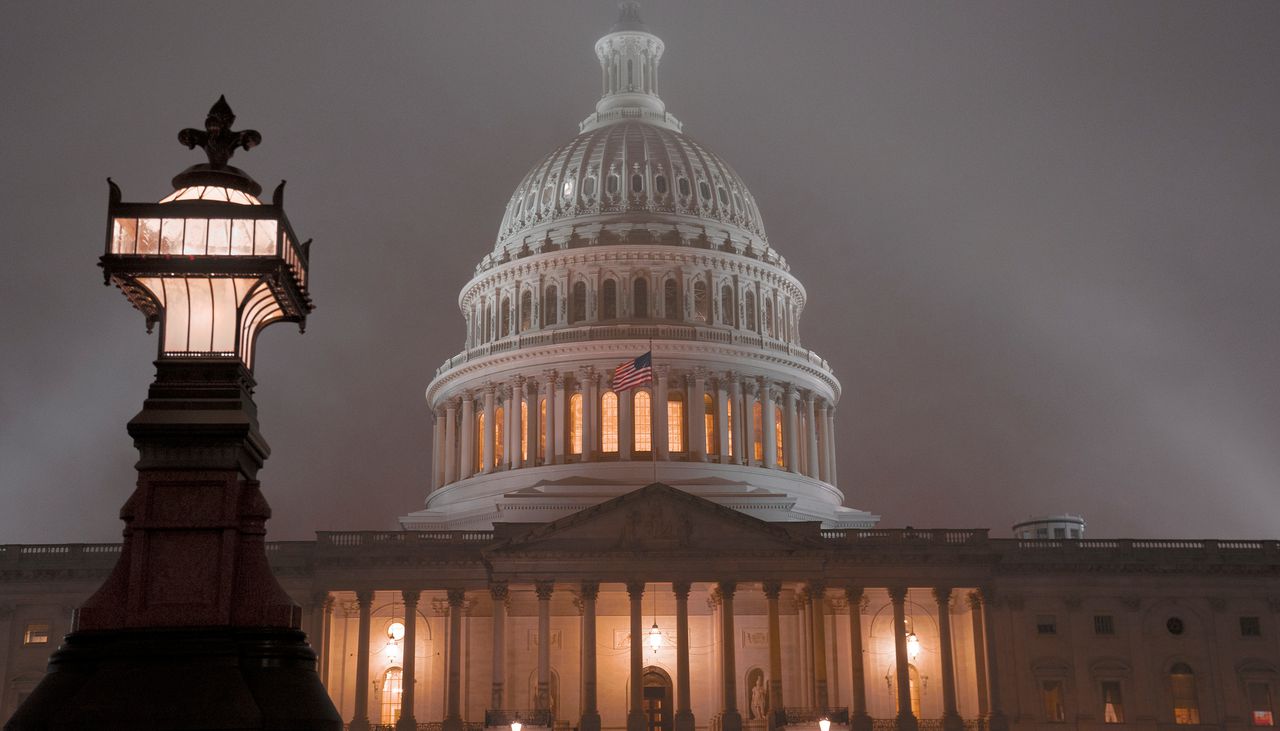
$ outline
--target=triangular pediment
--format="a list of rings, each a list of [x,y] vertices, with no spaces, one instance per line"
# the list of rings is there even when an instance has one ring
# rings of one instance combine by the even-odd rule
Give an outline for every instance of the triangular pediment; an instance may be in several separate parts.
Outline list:
[[[489,551],[496,555],[556,553],[608,554],[663,553],[736,553],[806,551],[817,547],[818,536],[817,523],[772,523],[763,521],[662,483],[654,483],[549,523],[529,526],[494,526],[508,538]]]

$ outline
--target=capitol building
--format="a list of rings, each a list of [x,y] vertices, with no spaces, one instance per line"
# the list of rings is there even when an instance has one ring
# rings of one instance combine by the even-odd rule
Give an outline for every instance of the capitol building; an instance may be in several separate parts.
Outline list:
[[[804,242],[770,242],[759,203],[729,163],[689,135],[659,94],[664,43],[625,2],[616,24],[594,44],[603,90],[575,136],[540,159],[514,186],[490,249],[477,248],[478,265],[457,299],[467,332],[460,352],[438,367],[424,394],[433,424],[432,483],[423,508],[399,517],[401,531],[320,531],[314,541],[268,543],[272,570],[299,607],[328,694],[351,730],[505,728],[652,731],[818,729],[820,722],[855,731],[1026,731],[1275,727],[1280,688],[1280,545],[1277,541],[1085,539],[1075,527],[1007,537],[976,528],[880,529],[874,511],[848,506],[837,476],[839,383],[825,359],[803,345],[801,324],[808,294],[781,253]],[[49,654],[120,556],[115,544],[0,545],[0,719],[6,719],[41,680]],[[615,371],[628,363],[650,370],[637,386],[616,388]]]

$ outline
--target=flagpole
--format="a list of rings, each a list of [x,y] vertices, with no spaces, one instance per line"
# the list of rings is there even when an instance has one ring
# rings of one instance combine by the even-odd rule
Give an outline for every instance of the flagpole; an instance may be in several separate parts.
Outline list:
[[[652,466],[653,482],[657,483],[657,449],[656,438],[653,438],[650,447]],[[656,372],[656,367],[653,361],[653,344],[651,335],[648,339],[648,347],[650,355],[650,360],[651,372]],[[656,401],[657,392],[656,387],[652,389],[655,399],[651,404],[651,414],[657,414],[658,412]],[[651,427],[650,431],[652,435],[657,436],[658,430]],[[656,379],[650,381],[656,386]]]

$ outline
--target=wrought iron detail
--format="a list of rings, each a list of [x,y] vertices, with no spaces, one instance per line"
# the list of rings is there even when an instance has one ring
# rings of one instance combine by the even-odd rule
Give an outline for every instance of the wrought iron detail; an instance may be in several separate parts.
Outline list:
[[[216,169],[226,168],[229,160],[238,147],[247,151],[261,143],[262,139],[261,134],[255,130],[232,131],[231,127],[237,118],[222,94],[210,109],[205,121],[205,129],[185,128],[178,133],[178,141],[189,149],[199,146],[205,151],[210,166]]]

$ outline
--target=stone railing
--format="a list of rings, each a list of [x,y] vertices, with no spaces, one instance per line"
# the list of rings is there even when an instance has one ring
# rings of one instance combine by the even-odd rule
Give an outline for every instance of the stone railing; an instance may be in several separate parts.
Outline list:
[[[522,333],[472,347],[446,360],[436,371],[436,377],[472,360],[511,351],[544,346],[589,341],[619,339],[652,339],[708,342],[757,348],[785,354],[829,374],[832,372],[828,363],[816,353],[802,346],[755,333],[721,328],[655,322],[651,323],[625,323],[598,325],[552,326],[545,330]]]
[[[919,544],[944,545],[986,544],[988,540],[988,529],[907,529],[826,529],[821,531],[822,538],[831,542],[866,544]]]
[[[530,709],[526,710],[508,709],[487,709],[485,713],[485,720],[483,725],[490,728],[499,727],[510,727],[511,722],[519,720],[525,727],[534,727],[551,728],[553,720],[549,709]]]
[[[495,534],[491,531],[352,531],[336,532],[317,532],[317,544],[321,546],[341,548],[353,548],[363,546],[433,544],[479,544],[493,542]]]

